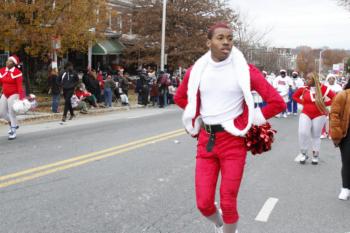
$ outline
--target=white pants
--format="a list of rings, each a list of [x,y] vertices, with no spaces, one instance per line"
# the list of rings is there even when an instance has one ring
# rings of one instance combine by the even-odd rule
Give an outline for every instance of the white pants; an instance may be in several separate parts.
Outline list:
[[[17,125],[17,121],[16,114],[13,109],[13,105],[15,101],[19,99],[19,95],[17,94],[13,94],[8,98],[4,95],[1,96],[0,101],[0,118],[2,118],[11,123],[11,127],[16,127]]]
[[[300,148],[302,153],[306,153],[308,150],[310,146],[310,141],[311,139],[312,150],[318,153],[320,150],[321,141],[320,137],[322,132],[322,129],[326,122],[326,116],[322,116],[312,119],[310,119],[307,115],[302,113],[301,115],[300,113],[299,126],[299,142]]]

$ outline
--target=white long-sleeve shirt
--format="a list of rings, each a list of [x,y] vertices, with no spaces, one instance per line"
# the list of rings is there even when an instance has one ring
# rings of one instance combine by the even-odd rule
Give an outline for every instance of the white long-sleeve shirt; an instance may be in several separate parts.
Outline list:
[[[232,72],[231,57],[221,62],[210,61],[201,79],[200,87],[201,103],[200,112],[203,119],[204,123],[209,125],[218,124],[231,120],[239,116],[243,111],[243,107],[244,96],[241,88],[238,83],[238,77],[235,77]]]
[[[290,77],[289,76],[283,77],[279,76],[277,77],[276,77],[273,83],[274,88],[278,91],[281,96],[288,96],[289,92],[290,85],[291,86],[293,86],[293,83]]]

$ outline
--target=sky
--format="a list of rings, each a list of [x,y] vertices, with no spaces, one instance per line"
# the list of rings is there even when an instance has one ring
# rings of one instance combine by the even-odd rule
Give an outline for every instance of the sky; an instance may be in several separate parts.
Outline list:
[[[306,45],[315,48],[329,47],[335,49],[350,49],[350,12],[337,4],[336,0],[229,0],[234,9],[238,9],[253,26],[255,30],[266,31],[272,30],[268,33],[267,38],[271,46],[277,47],[294,48],[301,45]]]

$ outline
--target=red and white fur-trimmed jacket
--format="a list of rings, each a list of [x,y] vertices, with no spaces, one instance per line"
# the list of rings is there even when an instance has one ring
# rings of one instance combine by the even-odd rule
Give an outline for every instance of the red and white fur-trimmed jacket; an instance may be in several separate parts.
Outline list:
[[[18,68],[14,67],[10,69],[6,67],[0,69],[0,84],[2,87],[2,91],[3,93],[7,98],[14,94],[19,94],[19,97],[21,100],[25,98],[25,96],[23,88],[23,80],[22,73]]]
[[[279,94],[268,82],[257,68],[253,65],[244,63],[246,64],[238,64],[240,68],[238,68],[244,72],[236,72],[232,75],[238,75],[239,79],[238,80],[243,91],[245,99],[243,103],[243,113],[235,119],[222,125],[226,131],[236,136],[244,137],[248,130],[251,128],[252,124],[256,125],[260,125],[266,122],[266,120],[276,115],[286,109],[286,105],[285,103]],[[196,81],[196,75],[192,75],[195,65],[188,69],[181,84],[178,89],[176,94],[174,100],[177,105],[185,110],[183,116],[183,122],[187,132],[193,136],[197,136],[202,126],[202,122],[200,114],[200,109],[201,101],[199,87],[200,81]],[[268,104],[261,109],[259,108],[254,108],[254,102],[250,91],[256,91],[263,99]],[[234,59],[243,61],[243,56],[235,47],[233,50],[234,55]]]

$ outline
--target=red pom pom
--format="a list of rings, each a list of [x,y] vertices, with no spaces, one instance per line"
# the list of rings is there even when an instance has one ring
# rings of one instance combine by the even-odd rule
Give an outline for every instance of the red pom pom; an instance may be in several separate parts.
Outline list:
[[[271,125],[268,122],[263,125],[259,126],[253,125],[246,135],[245,141],[247,149],[249,152],[250,150],[253,155],[261,154],[264,152],[271,150],[272,144],[274,140],[274,136],[277,131],[273,129],[272,129]]]

